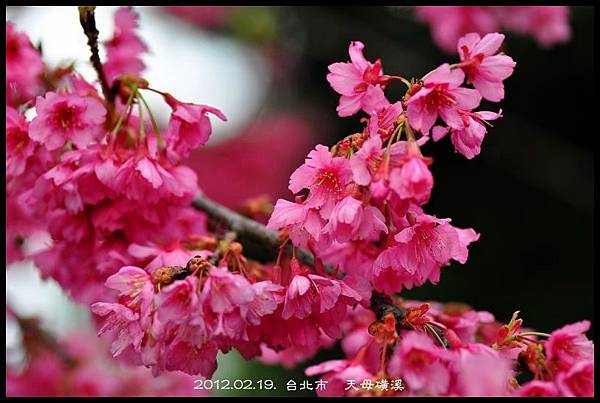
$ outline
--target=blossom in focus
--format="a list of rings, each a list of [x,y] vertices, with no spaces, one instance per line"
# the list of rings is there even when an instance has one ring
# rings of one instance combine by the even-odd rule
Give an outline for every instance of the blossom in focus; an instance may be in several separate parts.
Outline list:
[[[503,81],[511,75],[516,64],[510,56],[502,55],[497,53],[504,40],[504,34],[492,33],[486,35],[482,38],[476,33],[470,33],[459,39],[457,46],[459,55],[461,60],[460,67],[465,73],[468,82],[472,84],[485,99],[494,102],[500,102],[504,97],[504,86]]]
[[[79,148],[84,148],[104,133],[102,126],[106,115],[106,110],[99,101],[93,98],[49,92],[43,97],[38,97],[35,106],[37,115],[29,125],[29,136],[35,141],[42,144],[49,150],[54,150],[60,148],[69,140]]]
[[[443,64],[428,75],[423,81],[423,85],[407,102],[407,112],[410,124],[414,129],[426,135],[434,124],[439,114],[447,125],[453,128],[460,128],[462,124],[458,110],[471,110],[477,107],[481,100],[481,96],[477,90],[461,87],[464,80],[464,73],[459,69],[452,70],[448,64]]]
[[[338,115],[342,117],[350,116],[362,109],[366,109],[365,98],[369,87],[377,85],[384,87],[389,83],[391,77],[383,74],[382,69],[382,64],[379,59],[374,63],[367,61],[363,54],[364,44],[359,41],[353,41],[349,45],[350,62],[340,62],[329,65],[329,73],[326,78],[334,90],[341,95],[339,104],[337,108]],[[370,109],[364,112],[371,113]]]

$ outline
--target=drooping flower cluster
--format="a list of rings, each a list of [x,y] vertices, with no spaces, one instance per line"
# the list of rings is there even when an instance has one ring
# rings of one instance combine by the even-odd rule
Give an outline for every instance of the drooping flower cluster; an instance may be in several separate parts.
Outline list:
[[[549,335],[520,328],[522,321],[515,316],[507,326],[497,322],[492,314],[484,311],[478,312],[465,305],[430,303],[397,300],[395,304],[403,313],[402,319],[397,321],[391,313],[376,322],[372,312],[358,306],[345,322],[342,344],[347,359],[329,361],[307,368],[306,375],[313,376],[323,374],[321,379],[327,382],[328,387],[317,392],[321,396],[593,396],[593,343],[584,336],[590,325],[587,321],[565,326]],[[520,386],[515,378],[523,367],[534,378]],[[394,380],[402,379],[401,387],[394,387]],[[545,339],[539,340],[541,334]]]
[[[307,188],[308,195],[298,196],[295,203],[279,199],[268,225],[271,229],[283,230],[295,245],[308,248],[325,262],[339,267],[347,276],[343,279],[369,298],[371,286],[378,291],[389,293],[439,280],[441,268],[453,260],[464,264],[468,255],[467,246],[479,237],[475,230],[453,227],[448,219],[441,219],[423,212],[423,205],[429,200],[434,180],[428,166],[433,161],[422,155],[420,148],[432,136],[436,142],[449,132],[456,150],[470,159],[478,154],[486,129],[484,124],[500,115],[491,112],[475,111],[483,97],[492,101],[500,101],[504,96],[503,81],[512,74],[515,64],[509,56],[497,54],[504,36],[494,33],[481,38],[475,33],[460,39],[461,62],[453,65],[444,64],[418,80],[408,81],[400,77],[382,75],[382,62],[369,63],[363,55],[364,44],[352,41],[349,50],[351,62],[331,64],[327,78],[333,89],[341,95],[337,114],[344,117],[362,110],[369,115],[363,131],[346,138],[332,149],[319,145],[309,153],[305,163],[290,176],[289,188],[295,195]],[[403,80],[409,88],[402,100],[390,103],[382,90],[393,79]],[[465,80],[476,88],[464,87]]]
[[[171,121],[164,134],[150,112],[141,91],[151,90],[140,76],[144,66],[139,56],[147,47],[136,34],[136,13],[130,8],[120,8],[115,15],[115,37],[106,44],[107,60],[104,66],[113,96],[100,93],[95,83],[89,83],[75,73],[68,74],[52,83],[52,87],[28,104],[24,104],[34,93],[18,91],[20,97],[7,98],[7,235],[8,263],[24,257],[21,246],[28,235],[38,230],[48,231],[53,243],[45,250],[35,255],[34,260],[44,276],[54,278],[79,301],[88,303],[106,298],[103,282],[125,264],[141,264],[145,256],[139,256],[139,246],[156,248],[159,255],[176,256],[168,264],[185,264],[194,253],[185,253],[193,249],[191,238],[206,234],[204,215],[191,207],[191,200],[199,192],[194,171],[179,162],[195,148],[206,143],[211,133],[210,112],[225,121],[225,116],[216,108],[180,102],[170,95],[162,94],[173,110]],[[25,35],[18,32],[7,22],[7,44],[11,45],[11,57],[7,59],[7,67],[13,74],[7,76],[7,88],[37,88],[26,81],[33,78],[33,71],[19,71],[19,66],[43,69],[39,53],[31,47]],[[26,118],[24,112],[30,107],[33,117]],[[183,259],[176,254],[175,250],[182,251]]]
[[[471,32],[477,33],[481,35],[505,29],[523,35],[532,36],[540,46],[547,47],[568,41],[571,36],[571,29],[569,25],[569,6],[416,6],[417,17],[431,26],[433,40],[445,51],[449,53],[455,52],[455,45],[459,38]]]
[[[130,367],[112,360],[105,347],[91,332],[70,333],[66,338],[60,340],[54,349],[39,345],[26,345],[27,361],[22,366],[7,366],[6,377],[6,392],[9,397],[41,396],[52,397],[140,396],[207,396],[206,390],[195,390],[194,378],[180,373],[167,373],[157,378],[153,376],[149,369],[138,367]],[[25,336],[30,344],[37,342],[32,337]]]

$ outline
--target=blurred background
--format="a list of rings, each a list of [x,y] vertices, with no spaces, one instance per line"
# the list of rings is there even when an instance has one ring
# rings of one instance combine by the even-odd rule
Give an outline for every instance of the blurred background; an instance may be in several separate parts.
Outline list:
[[[515,310],[520,310],[526,325],[545,332],[575,321],[593,318],[593,134],[590,119],[594,114],[593,39],[594,26],[593,7],[569,7],[570,40],[550,47],[542,47],[530,36],[506,32],[505,51],[518,63],[514,74],[506,82],[506,99],[500,104],[505,118],[496,121],[483,142],[481,155],[470,161],[455,153],[449,141],[426,145],[423,151],[434,158],[432,169],[436,183],[427,211],[440,217],[450,217],[457,227],[473,227],[482,236],[470,249],[469,261],[463,266],[456,264],[444,270],[439,286],[428,285],[402,294],[409,299],[459,301],[493,313],[499,321],[508,321]],[[140,34],[151,50],[146,58],[148,82],[182,100],[216,106],[230,118],[227,123],[215,122],[215,131],[208,145],[194,154],[188,163],[197,171],[201,188],[211,197],[233,208],[239,208],[246,199],[266,195],[272,200],[292,197],[287,188],[288,177],[317,143],[331,145],[346,136],[361,130],[360,117],[339,118],[335,111],[339,99],[325,79],[329,63],[348,60],[348,43],[357,39],[366,44],[365,55],[370,61],[381,57],[385,73],[417,78],[444,62],[456,62],[456,55],[446,53],[433,41],[430,27],[416,17],[413,7],[135,7],[140,15]],[[75,61],[87,77],[94,77],[75,7],[7,7],[7,19],[29,34],[34,44],[41,43],[45,60],[52,65]],[[73,305],[52,282],[42,282],[31,264],[22,263],[6,272],[8,302],[22,314],[42,317],[46,327],[60,335],[79,327],[91,325],[86,311]],[[288,379],[304,380],[304,364],[292,370],[242,360],[234,352],[222,357],[214,379],[275,379],[283,386]],[[96,13],[101,41],[111,37],[115,7],[99,7]],[[386,91],[389,99],[399,99],[404,89],[401,83],[392,83]],[[341,356],[341,352],[335,347],[319,355],[318,361]],[[9,343],[16,343],[17,334],[7,322],[7,361]],[[156,98],[153,108],[166,117],[165,106]],[[241,393],[221,391],[221,395]]]

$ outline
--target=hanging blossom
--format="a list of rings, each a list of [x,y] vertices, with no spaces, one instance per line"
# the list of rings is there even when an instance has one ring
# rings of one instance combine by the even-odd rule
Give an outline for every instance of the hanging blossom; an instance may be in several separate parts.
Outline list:
[[[105,44],[107,59],[103,66],[115,96],[114,100],[105,98],[95,83],[88,82],[73,71],[47,81],[46,93],[22,92],[18,98],[21,107],[7,106],[7,173],[7,203],[13,213],[7,217],[7,236],[8,262],[28,257],[32,257],[44,277],[55,278],[78,302],[89,303],[116,296],[105,288],[104,282],[123,266],[138,264],[153,269],[157,265],[184,264],[207,247],[193,240],[207,235],[205,215],[191,207],[191,201],[200,191],[194,171],[180,163],[193,149],[207,142],[212,130],[209,112],[226,121],[222,112],[213,107],[177,101],[169,94],[152,89],[141,76],[144,68],[141,58],[147,47],[137,33],[137,15],[132,8],[119,8],[115,15],[115,35]],[[43,65],[38,52],[32,48],[25,34],[17,33],[11,23],[6,24],[13,55],[7,59],[7,68],[15,73],[20,72],[16,63],[42,69]],[[142,91],[160,92],[173,110],[169,128],[162,128],[148,107]],[[47,248],[27,257],[22,249],[28,237],[39,231],[46,231],[52,239]],[[17,78],[7,76],[7,88],[27,80],[23,70]],[[26,119],[21,111],[29,107],[34,109],[33,118]]]
[[[482,35],[505,29],[522,35],[531,36],[541,46],[545,48],[569,41],[572,33],[569,23],[570,10],[568,6],[416,6],[415,10],[418,18],[430,26],[434,42],[443,50],[448,53],[456,52],[456,44],[459,39],[469,33],[475,33]],[[459,55],[462,50],[458,49]]]
[[[498,323],[492,314],[485,312],[478,312],[467,306],[405,300],[398,300],[394,304],[405,313],[399,321],[391,313],[378,320],[369,311],[358,306],[342,325],[344,332],[342,343],[346,359],[327,361],[307,368],[305,372],[308,376],[321,376],[321,382],[327,382],[327,388],[317,391],[318,396],[559,396],[593,396],[593,343],[584,335],[587,323],[568,325],[550,335],[526,330],[521,327],[522,320],[515,317],[507,324]],[[553,367],[550,353],[552,337],[567,335],[571,340],[570,351],[581,359],[565,367]],[[516,379],[517,360],[534,379],[519,385]],[[517,350],[517,355],[513,356],[510,350]],[[472,336],[477,334],[477,342]]]
[[[22,368],[8,365],[6,373],[6,388],[7,396],[16,397],[34,396],[41,397],[90,396],[156,396],[160,395],[177,396],[207,396],[207,390],[196,390],[193,377],[180,373],[168,373],[157,378],[146,368],[128,366],[121,363],[111,362],[111,358],[107,353],[105,346],[87,332],[74,332],[59,340],[55,348],[51,349],[46,346],[28,346],[33,351],[27,351],[27,359]],[[33,343],[40,343],[40,340],[33,339]]]
[[[45,68],[39,51],[34,48],[28,36],[24,33],[17,31],[12,23],[6,21],[6,104],[15,107],[21,104],[29,101],[37,95],[43,90],[42,76]]]

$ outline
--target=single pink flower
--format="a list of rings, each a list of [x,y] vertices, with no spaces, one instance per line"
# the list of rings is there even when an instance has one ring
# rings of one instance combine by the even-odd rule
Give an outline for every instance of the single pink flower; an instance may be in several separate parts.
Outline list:
[[[309,189],[310,193],[305,202],[307,207],[315,208],[319,208],[323,217],[327,217],[331,212],[337,201],[342,198],[342,194],[346,186],[351,180],[352,172],[348,160],[343,157],[332,157],[331,153],[327,147],[322,145],[317,145],[316,148],[309,153],[305,163],[292,173],[289,183],[289,188],[294,194],[299,192],[303,189]]]
[[[442,347],[436,346],[430,337],[422,333],[411,331],[403,334],[388,364],[388,373],[393,376],[399,377],[404,380],[412,392],[436,395],[444,394],[448,388],[450,380],[450,372],[447,367],[450,356]]]
[[[28,133],[28,124],[23,115],[13,108],[7,105],[6,108],[6,174],[10,176],[16,176],[22,174],[25,170],[29,158],[33,156],[35,152],[35,143],[30,140]]]
[[[590,322],[586,320],[567,325],[552,332],[549,338],[545,341],[544,345],[547,359],[561,370],[566,370],[578,362],[587,359],[593,358],[594,348],[593,342],[586,337],[585,333],[589,330]]]
[[[358,41],[350,42],[349,51],[351,61],[330,64],[328,68],[330,72],[327,76],[327,80],[335,91],[341,95],[339,106],[337,107],[338,115],[343,117],[352,115],[369,105],[363,104],[369,86],[380,85],[383,89],[389,83],[391,77],[383,74],[381,61],[377,60],[375,63],[371,63],[364,58],[363,52],[364,44]],[[371,113],[370,109],[364,112]]]
[[[157,313],[157,319],[164,323],[170,322],[176,324],[184,326],[195,317],[201,316],[201,310],[199,304],[199,297],[197,287],[198,279],[194,276],[189,276],[184,279],[176,281],[161,289],[156,299]],[[201,321],[195,320],[194,325],[203,324]]]
[[[380,136],[373,136],[366,140],[361,147],[350,159],[350,164],[353,175],[353,179],[358,185],[365,186],[370,183],[378,167],[383,155],[382,145],[383,143]]]
[[[468,245],[480,237],[473,229],[461,229],[451,226],[448,219],[440,219],[424,214],[415,216],[413,212],[408,214],[412,223],[395,235],[396,245],[391,246],[379,255],[373,266],[372,279],[375,288],[386,293],[398,292],[403,287],[411,289],[414,285],[423,285],[427,280],[435,284],[439,279],[441,266],[446,264],[452,259],[464,264],[468,256]]]
[[[45,69],[39,51],[34,48],[28,36],[24,33],[16,31],[12,23],[6,22],[6,104],[15,107],[30,100],[42,91],[43,87],[41,79],[41,75]]]
[[[472,159],[480,153],[481,149],[481,145],[487,132],[486,125],[488,121],[500,118],[502,111],[497,113],[486,111],[471,112],[459,111],[463,123],[462,127],[456,129],[446,128],[439,126],[435,126],[432,131],[432,138],[436,142],[443,138],[450,131],[450,135],[451,141],[454,146],[455,150],[463,155],[468,159]]]
[[[459,38],[470,32],[476,32],[482,34],[497,31],[499,27],[499,22],[494,12],[493,7],[479,6],[416,6],[417,15],[420,19],[429,24],[432,32],[432,36],[436,44],[448,53],[453,53],[456,49],[456,44]]]
[[[426,135],[434,124],[438,115],[452,128],[460,128],[462,123],[459,114],[459,110],[472,110],[480,104],[481,96],[477,90],[460,87],[464,80],[464,73],[459,69],[451,69],[448,64],[444,64],[427,75],[422,86],[407,102],[407,113],[411,127]]]
[[[379,209],[369,205],[365,206],[358,200],[348,195],[338,203],[337,203],[332,212],[328,223],[323,229],[323,233],[332,239],[338,242],[347,242],[353,240],[373,240],[377,238],[381,232],[387,233],[387,228],[385,224],[385,218]]]
[[[593,358],[577,361],[568,371],[559,373],[556,378],[556,383],[563,396],[576,397],[594,397],[594,363]]]
[[[154,298],[155,288],[151,275],[141,268],[133,266],[125,266],[106,280],[105,285],[109,288],[118,291],[120,296],[126,298],[122,303],[129,308],[138,310],[142,314],[141,321],[148,320],[149,311],[152,307],[152,299]]]
[[[169,95],[165,98],[173,110],[165,137],[168,149],[175,153],[178,159],[182,159],[188,157],[193,150],[199,146],[207,143],[212,131],[212,126],[207,114],[210,113],[216,116],[223,121],[227,121],[226,116],[219,110],[210,106],[179,102]]]
[[[537,380],[533,380],[526,383],[520,387],[514,394],[514,396],[523,397],[557,397],[561,396],[558,390],[556,385],[552,382],[541,381]]]
[[[381,136],[384,140],[390,137],[396,127],[396,123],[401,116],[403,112],[402,102],[398,101],[392,104],[383,96],[383,92],[379,86],[375,87],[369,87],[367,93],[381,94],[379,100],[375,97],[373,100],[373,106],[369,110],[370,117],[369,119],[367,128],[370,136]]]
[[[470,33],[459,39],[457,46],[458,51],[461,61],[459,65],[466,75],[467,81],[473,85],[485,99],[494,102],[500,102],[504,97],[504,86],[503,81],[512,75],[514,68],[516,64],[511,57],[497,53],[504,40],[504,35],[499,33],[491,33],[486,35],[482,38],[476,33]]]
[[[255,293],[250,283],[241,275],[232,273],[225,267],[211,267],[209,271],[207,279],[203,286],[202,293],[203,303],[212,311],[216,313],[227,313],[239,308],[250,304],[254,301]]]
[[[420,205],[425,203],[429,200],[433,186],[433,176],[422,158],[418,156],[413,156],[400,167],[391,170],[389,180],[389,186],[401,199],[410,200]]]
[[[117,10],[114,16],[115,31],[113,36],[105,45],[107,56],[107,60],[104,64],[104,69],[108,79],[111,82],[118,77],[125,74],[130,75],[137,76],[144,70],[145,65],[141,58],[142,54],[147,51],[147,47],[143,41],[137,35],[136,30],[138,27],[138,14],[130,7],[122,7]]]
[[[106,303],[98,302],[91,305],[92,312],[100,316],[106,317],[105,321],[98,334],[100,336],[106,333],[112,340],[110,349],[114,358],[124,352],[127,348],[132,347],[139,352],[141,348],[142,341],[144,337],[144,331],[139,323],[140,315],[132,310],[118,303]]]
[[[98,100],[90,97],[80,97],[75,95],[59,94],[52,92],[47,92],[44,97],[38,97],[35,105],[37,115],[29,125],[29,136],[35,141],[42,144],[49,150],[54,150],[60,148],[69,140],[79,148],[84,148],[101,136],[104,130],[102,126],[105,120],[106,110]]]
[[[179,342],[168,349],[165,356],[166,367],[164,368],[168,371],[181,371],[190,375],[200,375],[207,378],[211,378],[217,367],[217,363],[216,358],[218,350],[216,343],[209,343],[197,346],[193,344],[183,342]]]
[[[355,385],[359,386],[364,380],[374,378],[374,374],[371,373],[362,365],[349,360],[332,360],[306,368],[305,373],[308,376],[313,376],[323,374],[322,381],[327,382],[325,387],[317,391],[318,396],[325,397],[340,397],[350,393],[351,389],[348,386],[348,381],[353,379]]]
[[[271,314],[276,310],[278,306],[283,300],[284,287],[281,286],[270,281],[262,281],[252,284],[255,296],[251,302],[243,308],[243,315],[249,324],[254,325],[259,325],[262,317]]]
[[[276,203],[272,214],[267,224],[267,228],[274,230],[278,230],[286,228],[289,233],[290,238],[295,245],[306,247],[311,240],[314,243],[319,241],[320,235],[326,222],[321,216],[317,209],[308,208],[306,205],[287,201],[283,199],[279,199]]]
[[[451,368],[453,375],[453,380],[450,390],[451,394],[455,395],[472,397],[485,396],[504,396],[508,395],[510,385],[509,381],[513,376],[512,364],[511,360],[505,358],[493,349],[482,344],[477,344],[470,347],[462,348],[455,352],[456,356],[452,361]]]

